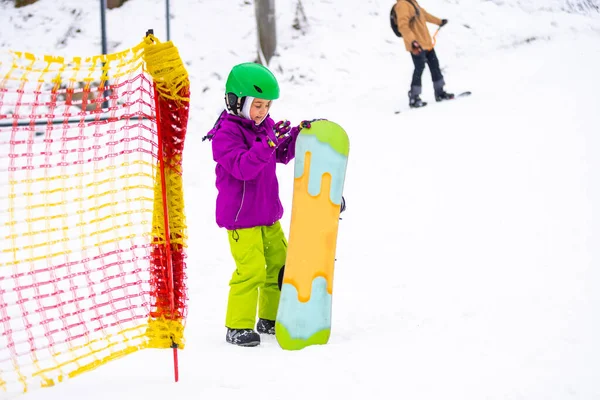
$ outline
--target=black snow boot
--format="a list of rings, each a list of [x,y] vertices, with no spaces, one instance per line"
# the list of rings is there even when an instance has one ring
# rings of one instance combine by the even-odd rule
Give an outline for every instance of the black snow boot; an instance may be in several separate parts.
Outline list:
[[[439,102],[445,100],[449,100],[454,99],[454,94],[450,93],[448,93],[442,90],[443,91],[437,92],[435,94],[435,98],[437,102]]]
[[[419,95],[413,95],[411,90],[408,92],[409,100],[409,104],[410,108],[418,108],[423,107],[427,105],[427,103],[422,101]]]
[[[226,337],[226,341],[229,343],[245,347],[252,347],[256,346],[260,344],[260,335],[251,329],[232,329],[228,328]]]
[[[259,318],[258,322],[257,323],[256,329],[258,333],[273,335],[275,334],[275,322],[274,320],[270,320]]]

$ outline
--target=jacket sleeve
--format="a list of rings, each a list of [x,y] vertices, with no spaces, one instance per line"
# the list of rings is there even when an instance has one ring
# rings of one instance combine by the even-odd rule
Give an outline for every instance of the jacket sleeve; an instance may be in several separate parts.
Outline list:
[[[296,126],[290,130],[290,134],[288,138],[282,143],[278,147],[276,153],[276,160],[278,163],[287,164],[295,157],[295,148],[297,139],[300,131],[298,127]]]
[[[251,144],[249,150],[244,140],[241,132],[235,132],[220,129],[214,136],[212,140],[213,159],[235,178],[244,181],[255,179],[269,161],[273,155],[274,150],[267,145],[264,141],[257,141]]]
[[[411,9],[414,13],[414,9],[406,2],[396,2],[395,9],[397,18],[397,22],[398,28],[401,33],[404,40],[407,48],[411,48],[412,42],[416,39],[410,26],[410,21],[413,15],[411,12]]]
[[[439,18],[428,13],[425,9],[421,8],[421,12],[423,13],[425,17],[427,22],[438,25],[440,25],[442,24],[442,20]]]

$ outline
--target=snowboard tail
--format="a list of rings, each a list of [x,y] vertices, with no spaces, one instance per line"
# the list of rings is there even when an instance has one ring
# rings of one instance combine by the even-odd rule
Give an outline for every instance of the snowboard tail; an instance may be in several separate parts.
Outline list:
[[[312,123],[310,128],[302,129],[296,143],[295,175],[287,257],[275,329],[278,342],[283,349],[297,350],[310,345],[328,343],[331,327],[331,310],[333,287],[333,275],[341,201],[349,150],[349,141],[346,132],[337,124],[323,119]]]

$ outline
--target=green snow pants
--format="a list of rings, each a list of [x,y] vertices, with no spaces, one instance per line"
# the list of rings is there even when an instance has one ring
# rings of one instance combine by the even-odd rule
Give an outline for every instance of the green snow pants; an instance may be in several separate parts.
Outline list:
[[[270,226],[262,226],[244,229],[228,230],[228,234],[231,251],[236,264],[236,268],[229,283],[230,287],[226,318],[226,327],[233,329],[254,329],[258,304],[258,317],[275,321],[280,297],[278,285],[278,275],[280,270],[285,263],[287,251],[287,242],[279,221]]]

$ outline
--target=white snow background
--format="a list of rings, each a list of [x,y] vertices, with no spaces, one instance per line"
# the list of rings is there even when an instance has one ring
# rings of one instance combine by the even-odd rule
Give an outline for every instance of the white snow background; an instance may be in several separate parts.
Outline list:
[[[189,293],[186,347],[180,354],[180,383],[173,383],[171,350],[146,350],[128,356],[49,389],[34,390],[26,397],[31,400],[240,399],[290,399],[531,400],[600,400],[600,14],[591,7],[579,9],[573,0],[422,0],[422,7],[450,23],[438,33],[436,47],[449,92],[473,91],[473,97],[436,104],[428,70],[423,75],[423,99],[431,104],[422,110],[407,110],[407,96],[413,64],[402,43],[390,30],[388,16],[392,0],[302,0],[308,19],[304,33],[293,28],[296,1],[276,1],[278,51],[270,65],[281,83],[281,96],[270,111],[275,120],[326,118],[341,124],[349,133],[351,147],[344,193],[348,208],[340,222],[333,299],[332,335],[329,344],[292,352],[281,350],[273,337],[265,337],[258,348],[242,348],[226,344],[224,322],[229,279],[234,268],[225,233],[214,222],[214,164],[209,143],[201,141],[222,109],[225,80],[232,65],[255,59],[257,39],[253,3],[248,0],[171,0],[171,39],[177,45],[190,73],[192,98],[184,161],[184,181],[189,241],[187,268]],[[19,9],[0,1],[0,47],[42,54],[91,56],[100,52],[100,21],[98,1],[40,0],[37,4]],[[121,8],[106,12],[110,53],[137,45],[149,27],[165,41],[164,0],[130,0]],[[282,224],[289,231],[293,164],[278,167],[285,213]]]

